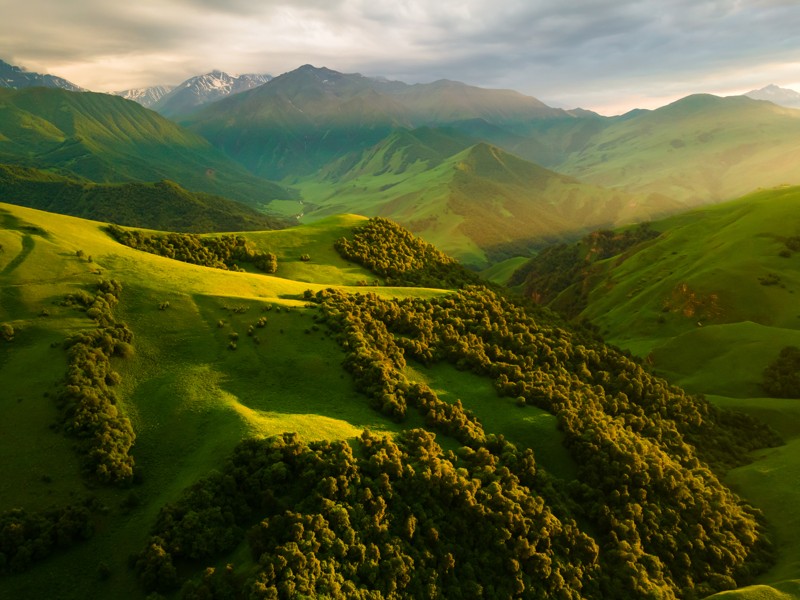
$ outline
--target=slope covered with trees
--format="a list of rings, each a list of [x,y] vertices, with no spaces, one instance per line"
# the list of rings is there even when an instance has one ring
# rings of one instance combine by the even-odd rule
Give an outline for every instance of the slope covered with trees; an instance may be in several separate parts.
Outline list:
[[[86,180],[68,177],[35,169],[0,164],[0,199],[5,202],[100,221],[133,227],[183,232],[200,232],[278,229],[288,224],[283,220],[267,216],[239,202],[200,192],[191,192],[176,183],[166,180],[154,183],[99,184]]]

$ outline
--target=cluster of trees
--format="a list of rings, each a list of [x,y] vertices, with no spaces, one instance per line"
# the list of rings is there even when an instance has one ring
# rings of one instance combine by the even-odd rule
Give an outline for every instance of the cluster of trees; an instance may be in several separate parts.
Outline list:
[[[202,237],[195,234],[181,233],[171,233],[160,235],[147,234],[137,230],[127,230],[115,225],[108,225],[107,230],[117,241],[132,248],[189,263],[226,270],[243,271],[239,265],[249,263],[264,273],[275,273],[278,267],[277,256],[272,253],[259,251],[242,236],[227,235]]]
[[[541,304],[550,304],[554,299],[567,290],[571,292],[568,297],[559,298],[558,309],[570,317],[578,314],[586,307],[587,299],[585,287],[578,284],[588,279],[594,263],[620,254],[633,247],[658,236],[658,232],[652,229],[649,223],[642,223],[636,227],[619,232],[604,230],[592,232],[577,242],[570,244],[560,244],[547,247],[520,268],[513,274],[510,282],[512,286],[522,285],[526,295]]]
[[[543,312],[536,315],[487,289],[471,286],[445,298],[385,300],[373,294],[349,296],[329,291],[319,294],[324,321],[334,330],[347,354],[345,365],[375,407],[402,420],[407,405],[416,403],[419,396],[441,402],[427,387],[407,381],[402,372],[407,357],[427,363],[443,360],[493,379],[498,392],[556,414],[569,451],[579,466],[580,480],[571,490],[585,514],[598,528],[602,573],[598,580],[603,597],[701,597],[746,580],[769,561],[769,546],[757,516],[721,483],[707,465],[723,468],[746,461],[748,449],[780,443],[775,433],[747,416],[719,410],[701,397],[693,397],[651,375],[630,358],[595,341],[555,326]],[[473,448],[481,448],[487,439],[476,420],[455,404],[450,415],[442,411],[433,425]]]
[[[783,398],[800,398],[800,348],[793,346],[787,346],[781,350],[778,357],[764,370],[762,385],[767,394],[774,397]]]
[[[134,458],[129,454],[136,438],[130,420],[119,407],[118,400],[112,387],[119,382],[119,375],[111,366],[112,356],[127,357],[134,351],[132,346],[133,332],[124,324],[114,320],[113,309],[117,304],[122,287],[118,281],[100,279],[94,295],[81,291],[68,295],[62,304],[80,307],[97,325],[96,329],[76,334],[64,342],[68,352],[68,367],[64,382],[57,399],[61,414],[61,425],[67,433],[79,439],[78,447],[87,472],[103,483],[128,483],[133,478]]]
[[[231,567],[220,573],[208,568],[200,578],[183,584],[182,598],[234,597],[269,598],[325,597],[346,599],[435,598],[598,597],[598,546],[571,521],[558,518],[531,486],[539,485],[532,456],[496,439],[493,447],[444,452],[430,433],[420,429],[403,432],[395,441],[365,433],[352,446],[346,442],[304,443],[294,434],[243,442],[222,470],[191,487],[176,503],[163,509],[147,546],[134,563],[146,588],[167,591],[180,585],[177,567],[186,562],[209,565],[220,553],[237,546],[245,530],[256,567],[255,572],[237,577]]]
[[[699,598],[746,583],[772,560],[769,543],[757,513],[721,484],[715,472],[745,462],[750,449],[781,443],[773,431],[745,415],[724,411],[649,374],[640,363],[580,332],[570,332],[547,310],[519,304],[484,287],[472,286],[453,269],[446,280],[460,291],[433,299],[383,299],[372,293],[349,295],[332,289],[316,293],[319,320],[332,331],[345,353],[344,365],[374,408],[402,422],[410,407],[418,410],[428,425],[463,444],[457,452],[443,451],[429,432],[410,429],[392,441],[365,433],[357,443],[321,442],[305,445],[293,434],[242,443],[224,468],[189,489],[177,502],[162,509],[147,546],[133,562],[147,589],[166,591],[182,585],[179,573],[219,562],[246,535],[257,567],[238,573],[233,566],[218,572],[211,568],[182,586],[182,598],[234,597],[429,598],[525,597],[592,598]],[[430,364],[443,361],[493,380],[497,393],[555,414],[579,477],[570,483],[554,480],[539,468],[532,454],[483,429],[480,422],[459,403],[444,403],[428,385],[407,378],[406,360]],[[351,240],[338,243],[383,277],[406,277],[419,286],[444,263],[426,262],[426,247],[389,222],[374,219]]]
[[[93,535],[94,529],[89,508],[84,505],[69,505],[64,507],[36,513],[30,513],[22,509],[13,509],[0,514],[0,574],[17,573],[27,570],[35,563],[47,557],[57,550],[66,548]]]
[[[387,285],[397,285],[427,287],[458,287],[466,281],[474,283],[478,281],[477,275],[468,271],[453,259],[392,221],[381,217],[376,217],[371,219],[364,225],[355,230],[352,239],[340,238],[335,242],[334,247],[343,258],[361,264],[384,279]]]

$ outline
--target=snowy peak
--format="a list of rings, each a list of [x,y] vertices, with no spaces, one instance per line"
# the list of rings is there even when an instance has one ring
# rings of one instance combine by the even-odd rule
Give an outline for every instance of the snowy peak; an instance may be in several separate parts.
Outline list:
[[[748,92],[744,95],[753,99],[760,100],[765,100],[781,106],[792,108],[800,108],[800,93],[791,89],[784,88],[771,84],[760,89]]]
[[[38,86],[63,89],[77,92],[86,90],[62,78],[51,75],[45,75],[25,70],[27,69],[12,65],[0,60],[0,88],[8,88],[17,89]]]
[[[135,88],[126,90],[111,92],[114,95],[120,96],[128,100],[134,101],[147,108],[151,107],[159,100],[172,90],[175,86],[168,86],[161,85],[141,88]]]
[[[230,95],[236,94],[259,86],[271,80],[272,76],[265,74],[255,74],[233,75],[217,70],[190,78],[180,84],[152,105],[153,109],[166,116],[170,117],[187,115],[205,105]]]

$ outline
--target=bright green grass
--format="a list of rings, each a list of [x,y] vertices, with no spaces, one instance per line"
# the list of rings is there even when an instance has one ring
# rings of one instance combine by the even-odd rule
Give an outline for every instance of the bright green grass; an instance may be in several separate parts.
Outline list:
[[[481,276],[490,281],[502,285],[506,285],[515,271],[525,264],[531,257],[517,256],[503,261],[492,266],[480,272]]]
[[[218,467],[243,438],[296,431],[306,440],[354,438],[365,428],[394,435],[401,427],[369,407],[366,397],[355,392],[350,376],[342,370],[343,352],[322,326],[314,330],[315,309],[302,300],[303,291],[336,286],[352,292],[371,291],[387,297],[436,297],[444,290],[358,286],[368,272],[342,261],[330,244],[364,219],[352,216],[333,218],[289,231],[246,234],[259,246],[279,254],[279,276],[229,272],[177,262],[122,246],[107,236],[99,223],[7,205],[0,205],[0,322],[10,322],[18,332],[13,343],[0,342],[0,411],[0,479],[0,511],[19,506],[34,510],[76,502],[92,494],[108,508],[97,520],[97,531],[92,540],[50,558],[27,573],[0,579],[0,598],[139,598],[143,596],[127,561],[129,554],[141,550],[160,507],[176,499],[184,488]],[[134,357],[113,360],[123,379],[118,389],[122,409],[131,417],[138,438],[133,453],[144,474],[143,483],[130,490],[95,488],[81,478],[79,461],[73,450],[74,441],[49,428],[58,418],[52,392],[66,370],[66,352],[50,345],[94,325],[81,311],[57,305],[67,293],[92,287],[100,275],[121,280],[124,289],[115,315],[134,330]],[[113,573],[107,581],[99,581],[95,572],[102,561]],[[264,315],[268,325],[254,329],[259,345],[247,332]],[[423,426],[421,418],[412,414],[402,428]],[[236,561],[246,569],[249,552],[239,549]],[[132,492],[140,503],[131,510],[122,505]],[[228,348],[231,333],[239,333],[236,351]],[[312,255],[308,264],[298,260],[301,252]],[[78,258],[77,249],[93,259]],[[453,440],[441,439],[449,447],[455,447]],[[167,300],[170,308],[158,309]],[[38,316],[46,308],[50,316]]]
[[[800,580],[787,580],[779,583],[768,585],[755,585],[731,591],[723,592],[709,597],[709,599],[722,600],[796,600],[800,599]]]
[[[690,391],[741,397],[753,397],[763,394],[760,384],[763,378],[763,371],[778,355],[781,349],[788,345],[800,346],[800,330],[769,327],[747,321],[745,322],[695,328],[657,345],[650,352],[654,368],[672,381]]]
[[[460,400],[465,408],[473,412],[483,426],[486,433],[502,434],[510,441],[521,448],[530,448],[534,450],[536,461],[554,476],[567,480],[576,479],[578,469],[563,444],[563,434],[557,428],[557,418],[549,413],[531,406],[517,407],[514,399],[498,396],[490,379],[459,370],[446,362],[428,367],[415,363],[407,366],[406,375],[410,380],[427,383],[444,401],[453,402]]]

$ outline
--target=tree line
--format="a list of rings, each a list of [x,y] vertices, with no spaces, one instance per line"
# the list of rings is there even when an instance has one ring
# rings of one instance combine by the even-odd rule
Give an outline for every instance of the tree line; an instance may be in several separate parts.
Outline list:
[[[68,353],[68,369],[57,400],[61,415],[60,425],[65,432],[79,439],[78,448],[86,472],[102,483],[127,483],[133,478],[134,460],[130,453],[135,441],[135,434],[129,419],[121,408],[113,386],[120,382],[119,374],[112,368],[111,357],[130,357],[133,352],[132,342],[133,334],[128,326],[115,320],[112,310],[118,302],[122,287],[119,281],[100,279],[93,296],[82,290],[66,297],[62,305],[79,307],[97,324],[95,329],[73,335],[64,342]]]
[[[108,225],[106,229],[113,238],[125,245],[135,249],[193,264],[227,270],[239,271],[243,270],[240,265],[248,263],[264,273],[276,273],[278,266],[276,254],[257,250],[245,237],[236,235],[207,236],[185,233],[147,234],[141,231],[124,229],[115,225]]]

